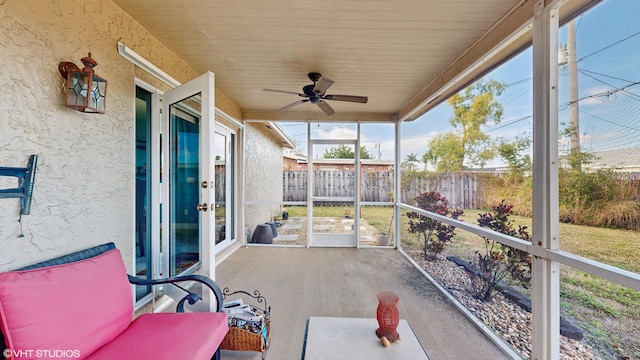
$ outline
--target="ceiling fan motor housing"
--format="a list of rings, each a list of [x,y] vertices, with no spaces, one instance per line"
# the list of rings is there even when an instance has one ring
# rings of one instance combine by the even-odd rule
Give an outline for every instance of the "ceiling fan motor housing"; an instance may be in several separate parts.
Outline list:
[[[317,95],[314,91],[315,84],[311,84],[303,87],[303,91],[306,96],[309,97],[309,98],[312,103],[316,103],[319,99]]]

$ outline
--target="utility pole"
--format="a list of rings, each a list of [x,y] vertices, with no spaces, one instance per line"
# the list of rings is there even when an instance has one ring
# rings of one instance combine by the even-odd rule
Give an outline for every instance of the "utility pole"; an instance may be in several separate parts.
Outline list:
[[[570,145],[571,151],[575,156],[580,150],[579,114],[578,93],[577,60],[576,51],[576,38],[575,21],[571,20],[568,24],[567,41],[567,55],[569,82],[569,86],[570,96],[569,100],[570,108]],[[581,165],[579,161],[576,161],[574,165],[576,166],[575,170],[581,170]]]

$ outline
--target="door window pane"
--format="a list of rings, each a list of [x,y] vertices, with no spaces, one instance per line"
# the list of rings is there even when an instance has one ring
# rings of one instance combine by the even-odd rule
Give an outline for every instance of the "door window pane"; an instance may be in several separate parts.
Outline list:
[[[200,229],[200,215],[198,210],[199,200],[200,159],[199,155],[200,119],[199,103],[200,94],[170,105],[171,157],[171,172],[170,202],[171,206],[170,217],[171,238],[170,243],[170,272],[172,276],[182,273],[200,262],[201,258]]]
[[[227,212],[226,208],[227,188],[227,155],[227,140],[225,135],[216,132],[214,140],[215,172],[215,234],[216,238],[215,243],[218,244],[226,239],[226,216]]]
[[[151,245],[149,228],[150,216],[150,198],[151,174],[149,167],[151,155],[151,93],[141,88],[136,87],[135,114],[135,131],[136,135],[135,146],[135,243],[136,258],[135,269],[136,276],[144,278],[151,278]],[[136,289],[136,300],[139,300],[151,291],[151,287],[144,287],[138,286]]]

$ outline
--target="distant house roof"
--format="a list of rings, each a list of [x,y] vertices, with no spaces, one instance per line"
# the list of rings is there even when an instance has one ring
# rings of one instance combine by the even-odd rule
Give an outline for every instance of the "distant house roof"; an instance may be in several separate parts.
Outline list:
[[[353,164],[354,159],[330,158],[332,159],[314,159],[313,164]],[[393,166],[395,161],[391,160],[369,159],[361,159],[360,162],[363,165],[378,165]],[[305,156],[284,153],[283,157],[295,160],[299,163],[307,163],[307,158]]]
[[[283,157],[291,159],[296,160],[299,162],[303,162],[302,161],[306,162],[306,156],[294,154],[284,151]]]
[[[319,170],[333,171],[348,170],[353,169],[354,163],[354,159],[349,159],[333,158],[331,159],[314,159],[313,161],[314,169]],[[298,171],[307,170],[308,162],[306,157],[302,155],[298,155],[285,152],[283,155],[283,169],[286,171]],[[360,161],[360,165],[363,171],[389,171],[394,165],[394,160],[362,159]]]
[[[635,148],[620,149],[597,152],[593,153],[597,157],[593,163],[587,166],[591,169],[612,168],[621,171],[640,171],[640,147]]]

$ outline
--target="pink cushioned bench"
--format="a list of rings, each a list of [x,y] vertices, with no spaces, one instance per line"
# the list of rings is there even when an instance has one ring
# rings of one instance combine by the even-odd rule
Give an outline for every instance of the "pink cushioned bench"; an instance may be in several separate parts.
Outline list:
[[[109,243],[17,270],[0,273],[0,327],[2,331],[4,356],[10,359],[154,359],[220,359],[219,347],[228,331],[227,315],[221,312],[222,296],[217,283],[203,276],[193,275],[155,280],[147,280],[127,275],[121,255],[113,243]],[[179,302],[176,313],[160,313],[144,314],[133,320],[133,301],[130,283],[138,285],[171,284],[180,281],[196,281],[212,291],[217,301],[217,312],[200,312],[184,313],[184,301],[192,305],[201,298],[196,294],[190,292]]]

